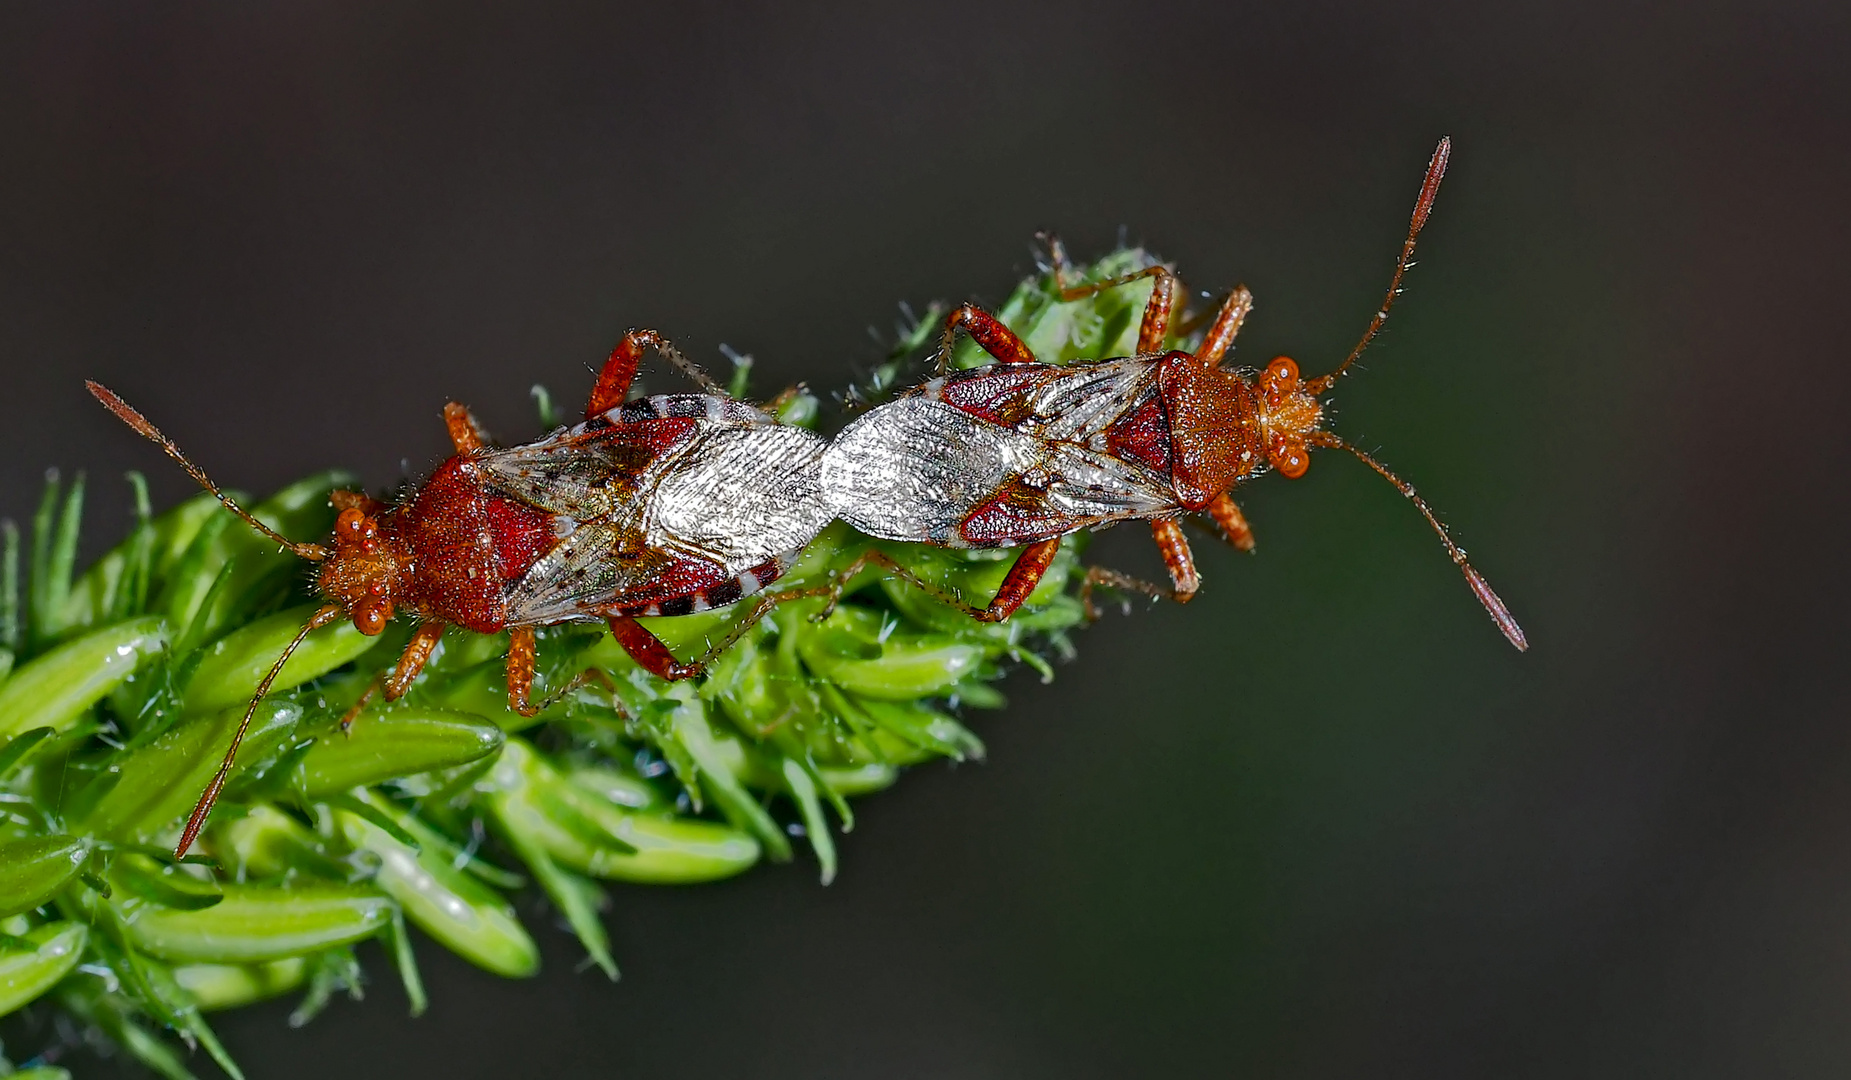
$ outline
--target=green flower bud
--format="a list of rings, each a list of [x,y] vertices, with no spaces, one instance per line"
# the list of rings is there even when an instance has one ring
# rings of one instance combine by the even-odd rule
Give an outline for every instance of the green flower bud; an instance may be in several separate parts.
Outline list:
[[[328,855],[323,840],[297,819],[268,804],[260,803],[243,807],[226,807],[244,813],[218,813],[205,835],[206,844],[220,862],[225,872],[236,880],[271,878],[294,872],[335,879],[351,876],[355,869]]]
[[[882,615],[868,609],[844,605],[799,640],[798,650],[809,670],[850,692],[873,699],[907,701],[942,695],[979,668],[986,658],[985,648],[940,634],[883,633]]]

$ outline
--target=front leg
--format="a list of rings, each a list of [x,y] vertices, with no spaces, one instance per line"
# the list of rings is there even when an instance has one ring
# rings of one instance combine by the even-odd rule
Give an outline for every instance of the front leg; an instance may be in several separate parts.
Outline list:
[[[1240,551],[1251,553],[1255,550],[1256,542],[1251,528],[1230,493],[1223,492],[1210,501],[1206,509],[1219,528],[1224,538],[1229,543]]]
[[[468,455],[482,449],[486,441],[483,431],[467,407],[459,403],[452,402],[445,405],[444,414],[447,430],[458,455]]]
[[[1232,345],[1246,317],[1253,308],[1252,294],[1242,285],[1236,288],[1224,302],[1194,355],[1204,368],[1217,368]]]
[[[407,693],[412,683],[428,662],[448,624],[440,620],[428,620],[421,625],[407,644],[390,673],[382,677],[375,677],[338,723],[343,734],[349,734],[356,719],[381,689],[387,702],[396,701]]]
[[[1099,612],[1093,600],[1093,593],[1096,588],[1102,587],[1141,594],[1153,600],[1168,599],[1184,603],[1190,598],[1171,589],[1104,567],[1093,566],[1086,569],[1079,596],[1086,620],[1091,623],[1099,618]]]

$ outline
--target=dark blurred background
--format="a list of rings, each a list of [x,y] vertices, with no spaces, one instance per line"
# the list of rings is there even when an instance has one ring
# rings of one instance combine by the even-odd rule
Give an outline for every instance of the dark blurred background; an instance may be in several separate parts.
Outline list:
[[[373,994],[290,1031],[285,1003],[218,1017],[218,1030],[254,1077],[1846,1076],[1851,1065],[1851,732],[1838,663],[1845,652],[1847,195],[1851,195],[1851,18],[1843,4],[1389,6],[1363,3],[737,7],[686,1],[655,5],[13,4],[0,22],[0,513],[29,516],[45,465],[89,470],[93,551],[129,520],[123,470],[145,469],[163,506],[190,492],[187,479],[93,404],[79,379],[100,377],[142,407],[224,482],[258,492],[335,463],[384,488],[443,456],[442,403],[465,400],[505,439],[536,434],[530,384],[575,401],[622,329],[656,325],[711,365],[721,342],[758,356],[761,394],[799,378],[833,391],[878,357],[901,300],[1000,300],[1031,263],[1032,232],[1057,227],[1080,255],[1106,251],[1122,228],[1177,262],[1197,288],[1250,284],[1259,299],[1238,354],[1251,364],[1288,351],[1313,373],[1336,363],[1373,312],[1435,138],[1452,135],[1455,161],[1390,333],[1340,391],[1337,427],[1421,484],[1525,624],[1534,648],[1519,657],[1486,621],[1414,511],[1354,462],[1326,452],[1301,482],[1268,477],[1243,497],[1261,541],[1253,559],[1204,543],[1202,597],[1103,621],[1052,685],[1014,676],[1009,710],[972,718],[992,751],[983,767],[923,767],[863,805],[840,881],[825,889],[803,862],[702,889],[613,888],[619,984],[576,970],[577,946],[538,914],[549,967],[537,981],[503,983],[425,948],[433,1010],[415,1023],[377,952]],[[1157,573],[1147,533],[1128,528],[1095,546],[1101,562]]]

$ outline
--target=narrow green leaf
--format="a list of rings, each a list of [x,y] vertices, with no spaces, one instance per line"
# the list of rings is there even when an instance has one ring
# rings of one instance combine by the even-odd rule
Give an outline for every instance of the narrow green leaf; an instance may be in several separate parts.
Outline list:
[[[167,643],[166,626],[158,616],[145,616],[85,634],[27,662],[0,686],[0,738],[39,726],[60,730],[70,727],[90,707],[126,679],[149,658],[160,653]]]
[[[64,610],[71,587],[84,502],[85,475],[79,470],[54,518],[53,510],[57,503],[58,481],[56,470],[47,472],[46,498],[35,517],[29,634],[34,651],[44,648],[65,632]]]
[[[406,830],[392,817],[360,798],[360,792],[327,797],[324,805],[344,811],[359,817],[391,836],[396,842],[415,851],[421,846],[418,838]]]
[[[49,727],[38,727],[22,732],[8,740],[0,749],[0,781],[6,780],[16,767],[21,765],[36,747],[42,742],[56,733]]]
[[[618,977],[618,971],[610,951],[608,936],[597,913],[602,894],[589,882],[558,866],[552,858],[533,838],[525,810],[505,797],[490,796],[488,804],[501,836],[529,868],[542,889],[564,916],[592,960],[614,982]]]
[[[392,957],[408,999],[410,1014],[415,1017],[423,1014],[428,1006],[428,1000],[412,946],[402,910],[394,908],[391,920],[384,933],[387,948]]]
[[[32,522],[32,540],[26,589],[26,624],[24,628],[25,652],[41,651],[50,636],[42,623],[55,608],[54,580],[51,570],[54,531],[61,489],[60,470],[52,468],[46,470],[44,489]]]
[[[314,952],[375,936],[387,926],[395,909],[389,897],[368,888],[319,882],[295,882],[286,887],[255,884],[225,883],[223,902],[201,911],[180,911],[130,896],[109,901],[120,913],[129,938],[138,949],[158,958],[177,962],[258,963]]]
[[[199,911],[215,906],[225,900],[222,888],[210,878],[200,878],[175,865],[162,865],[145,856],[129,855],[116,858],[112,866],[109,879],[120,895],[137,897],[171,909],[183,911]]]
[[[25,948],[0,950],[0,1016],[4,1016],[32,1002],[72,971],[81,959],[88,936],[87,928],[81,923],[64,921],[46,924],[29,930],[24,936]]]
[[[550,430],[563,426],[563,419],[548,389],[540,384],[534,384],[530,391],[542,427]]]
[[[506,900],[475,877],[456,867],[454,849],[429,827],[371,792],[357,795],[377,814],[392,821],[398,832],[411,835],[419,844],[410,847],[372,820],[345,810],[335,812],[335,826],[353,848],[371,851],[380,858],[380,868],[373,882],[400,903],[409,918],[441,944],[488,971],[508,977],[528,977],[539,970],[539,952]]]
[[[119,840],[153,843],[171,835],[172,828],[190,811],[216,770],[244,713],[242,706],[211,715],[189,718],[145,746],[118,756],[110,768],[114,786],[82,813],[85,826],[95,834]],[[303,710],[293,703],[269,698],[259,705],[234,766],[233,783],[262,763],[291,735]]]
[[[921,748],[959,760],[968,757],[981,760],[984,755],[984,746],[975,735],[948,716],[922,704],[871,699],[865,699],[858,703],[885,730]]]
[[[415,774],[454,767],[486,757],[499,749],[505,736],[498,726],[473,714],[426,708],[402,707],[361,714],[348,734],[334,728],[317,735],[299,763],[297,773],[302,791],[312,799]]]
[[[363,973],[350,947],[341,947],[324,951],[309,958],[309,986],[302,1001],[289,1017],[290,1027],[302,1027],[320,1013],[336,992],[346,991],[352,1000],[362,1000]]]
[[[20,601],[19,575],[20,565],[20,540],[17,525],[10,519],[0,519],[0,648],[10,654],[17,653],[21,646]]]
[[[87,838],[61,835],[16,839],[0,842],[0,918],[31,910],[45,903],[81,871],[92,849],[92,844]]]
[[[245,1006],[276,997],[300,987],[307,979],[308,962],[299,956],[256,965],[192,964],[178,966],[173,969],[174,978],[192,997],[201,1011],[209,1012]]]
[[[816,782],[801,764],[788,757],[781,759],[781,775],[785,789],[796,802],[804,822],[806,835],[819,861],[821,883],[826,886],[832,882],[837,872],[837,854],[819,798]]]
[[[308,604],[260,618],[207,645],[186,689],[186,710],[196,715],[247,703],[276,659],[320,605]],[[292,655],[271,688],[273,695],[329,672],[361,656],[382,640],[364,635],[350,623],[343,621],[313,631]]]
[[[772,860],[782,862],[791,859],[790,843],[782,830],[755,798],[744,789],[722,756],[702,703],[685,684],[679,684],[670,694],[678,702],[671,719],[671,736],[696,764],[704,787],[724,814],[737,825],[757,837]]]
[[[67,981],[60,990],[57,998],[60,1005],[80,1020],[96,1026],[105,1036],[143,1065],[169,1080],[196,1080],[175,1050],[138,1022],[133,1016],[129,1002],[120,995],[96,993]]]
[[[503,814],[518,825],[528,839],[561,863],[596,877],[644,883],[671,884],[715,880],[742,872],[756,862],[762,849],[750,834],[719,823],[631,811],[560,775],[538,752],[520,739],[511,739],[489,780],[500,796]]]

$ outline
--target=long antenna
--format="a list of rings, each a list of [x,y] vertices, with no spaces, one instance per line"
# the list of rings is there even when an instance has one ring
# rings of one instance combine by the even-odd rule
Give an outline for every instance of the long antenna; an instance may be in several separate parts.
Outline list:
[[[289,658],[311,632],[338,620],[344,613],[339,604],[329,604],[317,610],[298,632],[269,670],[258,686],[215,775],[200,797],[189,817],[175,852],[176,859],[183,858],[197,837],[230,776],[237,751],[253,720],[255,712]]]
[[[1340,366],[1329,374],[1307,381],[1307,387],[1313,395],[1322,395],[1343,375],[1369,345],[1385,323],[1400,292],[1403,276],[1411,264],[1417,236],[1427,222],[1450,156],[1450,137],[1442,137],[1429,163],[1412,216],[1406,239],[1383,301],[1365,333]]]
[[[203,471],[189,460],[177,446],[137,411],[107,388],[94,381],[86,380],[85,386],[95,398],[135,431],[161,447],[166,454],[178,462],[200,486],[217,498],[224,506],[252,527],[283,546],[299,557],[312,560],[324,560],[331,556],[329,549],[318,544],[297,542],[283,536],[253,516],[220,490]]]
[[[1452,560],[1462,571],[1471,590],[1510,643],[1520,651],[1527,651],[1527,640],[1521,628],[1505,604],[1477,571],[1470,566],[1466,554],[1452,539],[1445,525],[1440,522],[1427,503],[1414,488],[1368,454],[1331,433],[1319,431],[1310,436],[1314,445],[1345,450],[1353,455],[1396,487],[1404,497],[1413,503],[1436,532]]]

